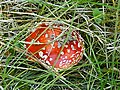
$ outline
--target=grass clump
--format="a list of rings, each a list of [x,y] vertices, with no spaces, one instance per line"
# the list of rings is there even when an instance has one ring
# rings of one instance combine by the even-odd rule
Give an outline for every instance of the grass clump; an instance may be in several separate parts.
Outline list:
[[[108,1],[104,0],[100,1],[94,0],[70,0],[66,1],[62,0],[24,0],[9,1],[11,0],[6,1],[2,0],[0,3],[0,89],[13,90],[57,90],[55,89],[62,90],[67,90],[65,89],[74,90],[119,90],[120,88],[120,30],[120,0],[114,0]],[[56,73],[52,71],[46,69],[38,63],[32,62],[26,59],[26,54],[24,46],[24,43],[22,43],[29,34],[36,26],[40,22],[47,20],[56,20],[61,22],[75,29],[80,32],[85,42],[85,51],[83,59],[75,66],[67,70],[59,72],[59,75],[56,76]]]

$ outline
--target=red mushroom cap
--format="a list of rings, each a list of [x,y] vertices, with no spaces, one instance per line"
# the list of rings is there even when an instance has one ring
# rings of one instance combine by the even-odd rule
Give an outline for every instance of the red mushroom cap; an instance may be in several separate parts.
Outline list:
[[[65,30],[62,30],[60,25],[57,26],[56,24],[49,26],[50,25],[46,25],[46,23],[43,23],[41,24],[36,28],[34,32],[30,32],[32,33],[27,37],[25,41],[27,42],[31,42],[33,41],[36,43],[30,44],[27,43],[26,45],[28,52],[32,54],[34,58],[35,57],[39,59],[44,60],[48,65],[53,66],[54,66],[55,69],[66,69],[74,65],[75,65],[82,59],[84,50],[84,43],[82,38],[76,31],[72,31],[70,36],[69,36],[68,40],[65,45],[63,43],[65,38],[67,38],[67,36],[66,34],[62,36],[56,40],[55,39]],[[54,42],[51,42],[52,41]],[[37,43],[39,44],[36,44]]]

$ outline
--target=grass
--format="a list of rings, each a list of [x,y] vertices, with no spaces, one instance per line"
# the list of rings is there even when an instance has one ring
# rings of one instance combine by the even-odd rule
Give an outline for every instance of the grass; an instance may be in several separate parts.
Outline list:
[[[0,89],[3,90],[120,90],[120,0],[103,0],[99,1],[95,0],[65,0],[67,1],[61,0],[29,0],[21,1],[23,0],[9,1],[11,0],[6,1],[2,0],[0,3]],[[57,73],[48,69],[46,69],[41,65],[35,62],[32,62],[26,59],[26,51],[24,47],[24,43],[25,38],[29,35],[30,31],[34,29],[38,23],[48,20],[56,20],[65,24],[66,26],[71,27],[71,30],[74,29],[81,33],[81,35],[84,39],[85,45],[85,50],[83,59],[76,65],[71,68],[67,70],[61,71]],[[69,35],[69,31],[67,34]]]

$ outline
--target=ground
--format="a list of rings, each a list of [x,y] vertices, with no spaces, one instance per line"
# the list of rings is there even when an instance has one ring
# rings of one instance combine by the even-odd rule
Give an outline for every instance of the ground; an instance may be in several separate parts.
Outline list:
[[[0,0],[0,89],[3,90],[34,90],[75,90],[120,90],[120,62],[119,64],[120,58],[120,0],[12,0]],[[65,24],[64,25],[72,29],[77,31],[83,37],[85,45],[85,49],[83,57],[78,64],[69,69],[56,72],[56,71],[47,68],[40,64],[36,62],[32,62],[26,58],[26,54],[27,56],[25,45],[25,40],[30,33],[32,31],[36,28],[38,24],[42,22],[50,21],[55,20]]]

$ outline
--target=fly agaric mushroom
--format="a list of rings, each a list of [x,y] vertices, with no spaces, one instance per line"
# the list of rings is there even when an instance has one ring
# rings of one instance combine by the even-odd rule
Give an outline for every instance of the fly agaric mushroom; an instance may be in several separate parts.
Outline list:
[[[39,58],[38,59],[43,61],[50,66],[53,66],[56,70],[66,69],[75,65],[82,59],[84,50],[84,43],[82,38],[76,31],[72,31],[70,35],[68,36],[67,34],[61,35],[62,32],[65,31],[64,33],[68,31],[69,30],[64,30],[60,24],[53,24],[49,25],[49,23],[45,22],[41,24],[34,30],[36,31],[31,32],[31,34],[27,37],[25,41],[28,42],[34,42],[33,44],[27,43],[26,44],[27,51],[33,55],[33,57]],[[64,45],[64,41],[67,37],[68,39],[68,40]],[[30,58],[28,57],[28,59],[32,59]]]

